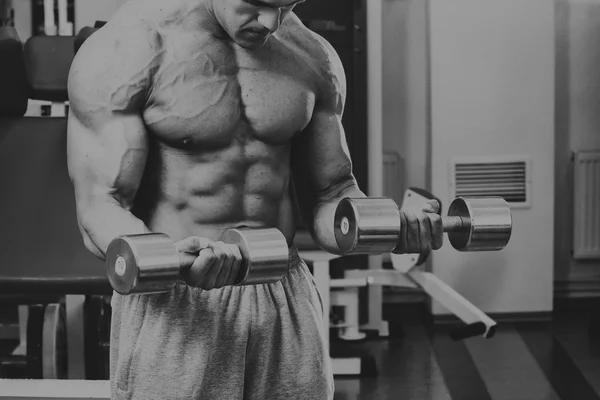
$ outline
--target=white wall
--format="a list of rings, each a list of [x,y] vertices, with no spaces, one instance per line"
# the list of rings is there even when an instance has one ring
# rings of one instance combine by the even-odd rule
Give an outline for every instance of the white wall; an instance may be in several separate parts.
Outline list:
[[[428,153],[429,134],[428,117],[428,69],[427,0],[385,0],[382,5],[383,55],[383,151],[398,153],[404,161],[404,187],[415,186],[425,188],[429,186],[427,173],[429,168]]]
[[[568,99],[568,117],[566,121],[572,149],[581,149],[600,148],[600,113],[597,108],[600,103],[600,33],[600,0],[559,0],[568,7],[558,22],[563,29],[561,33],[565,35],[564,42],[565,46],[558,49],[557,56],[560,61],[568,62],[568,70],[562,78],[566,80],[566,87],[562,87],[566,91],[560,94]]]
[[[32,30],[31,11],[31,2],[24,0],[14,0],[12,5],[15,12],[15,27],[22,41],[25,42],[31,35]]]
[[[560,295],[576,296],[582,295],[597,294],[600,289],[600,260],[576,261],[571,254],[573,243],[573,172],[571,157],[573,151],[589,149],[600,149],[600,114],[597,109],[600,102],[600,7],[600,0],[558,0],[556,21],[557,25],[557,37],[556,60],[557,71],[556,106],[556,138],[557,142],[556,157],[556,217],[557,227],[555,239],[555,271],[558,291]]]
[[[76,13],[75,17],[76,23],[75,30],[76,32],[86,26],[93,26],[96,20],[106,21],[111,18],[118,9],[126,0],[76,0],[76,8],[75,6]]]
[[[431,44],[431,97],[432,189],[447,205],[452,199],[450,179],[452,157],[489,156],[508,154],[529,154],[532,158],[532,205],[529,209],[513,209],[514,228],[511,242],[504,251],[489,253],[459,253],[448,244],[432,255],[433,272],[484,311],[494,313],[544,312],[552,309],[553,287],[554,173],[554,90],[555,46],[554,2],[542,0],[430,0],[429,9]],[[436,303],[432,305],[434,314],[448,313],[442,306]]]

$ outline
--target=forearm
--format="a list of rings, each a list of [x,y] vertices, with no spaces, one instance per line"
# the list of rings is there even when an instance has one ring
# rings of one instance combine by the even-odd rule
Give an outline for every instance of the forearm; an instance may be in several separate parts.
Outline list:
[[[336,188],[327,195],[322,197],[317,203],[314,209],[313,214],[312,228],[311,232],[314,240],[322,249],[330,253],[340,255],[341,253],[336,241],[334,231],[335,213],[340,201],[347,197],[354,198],[362,198],[366,196],[359,188],[355,182],[351,182]]]
[[[83,237],[85,246],[97,257],[103,260],[110,242],[115,238],[122,235],[126,235],[150,233],[150,229],[146,227],[143,221],[134,216],[131,212],[122,207],[116,200],[109,198],[105,199],[96,200],[92,203],[79,208],[79,222]]]

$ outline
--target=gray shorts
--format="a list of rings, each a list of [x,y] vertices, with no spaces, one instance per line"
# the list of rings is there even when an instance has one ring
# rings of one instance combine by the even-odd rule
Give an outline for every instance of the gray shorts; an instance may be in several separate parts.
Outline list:
[[[331,363],[324,339],[323,306],[312,275],[307,266],[300,258],[296,247],[290,249],[290,272],[278,283],[253,286],[231,287],[208,291],[179,284],[169,293],[122,296],[115,293],[112,299],[112,315],[110,365],[111,394],[113,399],[187,399],[228,400],[246,399],[267,400],[320,400],[333,399],[334,387]]]

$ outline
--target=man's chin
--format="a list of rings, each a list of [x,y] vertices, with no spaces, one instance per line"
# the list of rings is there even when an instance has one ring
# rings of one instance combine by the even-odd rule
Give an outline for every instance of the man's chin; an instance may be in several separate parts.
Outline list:
[[[243,48],[252,50],[253,49],[257,49],[265,45],[268,40],[269,40],[270,36],[267,36],[267,37],[259,39],[249,39],[241,37],[238,37],[235,41],[238,45],[239,46]]]

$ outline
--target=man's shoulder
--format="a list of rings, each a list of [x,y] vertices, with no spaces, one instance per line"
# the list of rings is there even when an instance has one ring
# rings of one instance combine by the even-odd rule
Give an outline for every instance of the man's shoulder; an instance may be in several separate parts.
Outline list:
[[[86,71],[101,71],[107,69],[112,70],[112,75],[128,74],[137,70],[144,65],[149,65],[160,51],[161,42],[155,26],[148,18],[148,14],[144,12],[134,13],[138,0],[129,0],[105,25],[88,38],[76,55],[73,64],[73,68]]]
[[[333,109],[337,112],[341,113],[344,107],[346,95],[346,77],[343,64],[339,56],[333,46],[322,36],[306,27],[295,14],[290,16],[292,17],[286,23],[286,29],[283,31],[285,40],[292,44],[309,59],[313,69],[317,72],[318,78],[318,92],[317,94],[319,103]]]
[[[321,35],[307,27],[300,19],[297,15],[292,13],[286,20],[283,26],[283,31],[286,39],[291,40],[309,54],[319,60],[329,58],[333,56],[337,58],[337,53],[330,43]]]
[[[286,21],[283,33],[284,39],[290,42],[313,61],[316,67],[328,76],[334,75],[342,80],[345,72],[340,58],[334,47],[322,36],[304,25],[297,15],[292,13]]]
[[[146,22],[142,17],[131,15],[127,9],[121,9],[107,24],[90,36],[79,50],[74,59],[69,74],[69,96],[74,108],[79,104],[84,104],[91,101],[102,102],[104,107],[108,107],[110,102],[110,107],[123,110],[140,106],[145,95],[151,84],[153,75],[159,63],[161,43],[156,33],[156,28]],[[133,4],[137,0],[130,0]]]

